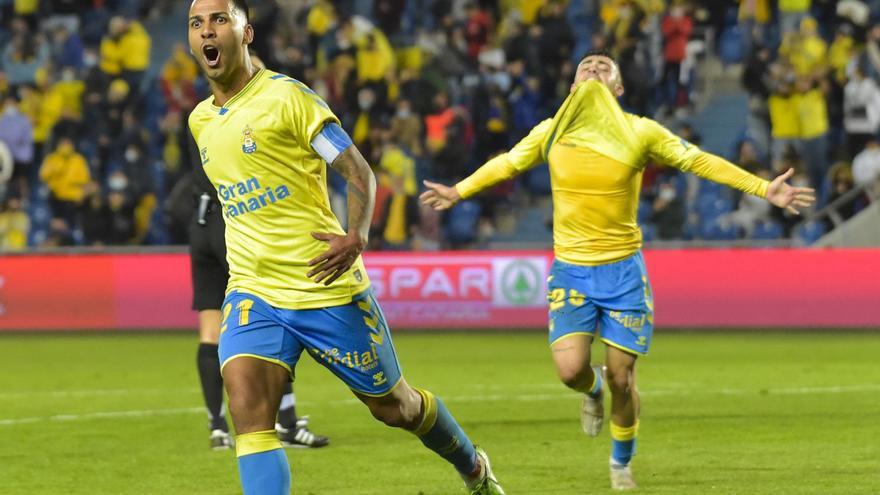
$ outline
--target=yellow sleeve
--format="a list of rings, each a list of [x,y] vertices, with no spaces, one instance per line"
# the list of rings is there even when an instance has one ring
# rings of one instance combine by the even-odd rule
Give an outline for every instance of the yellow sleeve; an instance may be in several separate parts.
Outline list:
[[[541,147],[553,119],[547,119],[538,124],[532,131],[508,152],[494,157],[468,177],[461,181],[455,186],[462,198],[468,198],[499,183],[509,179],[543,162],[541,154]]]
[[[707,152],[701,152],[692,162],[689,169],[683,169],[701,177],[719,183],[762,198],[766,196],[769,182],[746,171],[722,158]]]
[[[48,183],[58,171],[57,160],[54,155],[50,155],[44,159],[43,163],[40,168],[39,172],[39,176],[41,180]]]
[[[85,186],[90,180],[90,173],[88,165],[84,157],[80,156],[76,156],[73,163],[74,165],[73,169],[75,173],[71,175],[71,183],[77,186]]]
[[[765,196],[769,182],[745,171],[737,166],[718,156],[702,151],[698,147],[675,135],[661,125],[645,118],[643,134],[648,146],[647,152],[651,159],[661,164],[671,166],[709,180],[761,197]]]
[[[327,104],[316,93],[300,81],[293,83],[294,87],[284,113],[284,117],[295,138],[300,145],[306,149],[311,149],[312,140],[323,128],[325,124],[329,122],[340,123]]]

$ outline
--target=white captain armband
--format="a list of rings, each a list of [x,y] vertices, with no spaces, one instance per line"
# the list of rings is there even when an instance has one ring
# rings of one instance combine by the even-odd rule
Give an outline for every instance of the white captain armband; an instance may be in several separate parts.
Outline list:
[[[315,152],[323,158],[328,164],[332,164],[338,156],[353,144],[352,140],[344,130],[337,124],[333,122],[326,123],[320,133],[313,138],[311,145]]]

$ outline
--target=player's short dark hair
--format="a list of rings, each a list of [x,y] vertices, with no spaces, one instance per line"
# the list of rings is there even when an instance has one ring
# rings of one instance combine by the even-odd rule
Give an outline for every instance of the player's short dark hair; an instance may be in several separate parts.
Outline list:
[[[617,62],[614,56],[608,51],[604,49],[593,49],[586,52],[580,59],[581,61],[588,57],[593,56],[600,56],[608,58],[617,66]]]
[[[247,22],[249,23],[249,7],[246,0],[232,0],[233,5],[235,9],[239,10],[243,13],[245,17]]]

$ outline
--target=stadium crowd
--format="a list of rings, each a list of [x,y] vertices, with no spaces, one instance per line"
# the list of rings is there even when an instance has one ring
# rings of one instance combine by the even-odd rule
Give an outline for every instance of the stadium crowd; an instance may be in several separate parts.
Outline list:
[[[508,149],[543,119],[551,116],[568,92],[580,54],[600,47],[615,55],[627,88],[620,102],[626,110],[660,119],[697,145],[701,137],[686,123],[702,93],[697,61],[714,56],[727,64],[742,64],[742,84],[749,96],[749,115],[727,158],[766,178],[791,165],[798,170],[797,181],[820,189],[823,205],[880,175],[880,86],[880,27],[872,27],[880,1],[743,0],[730,10],[726,1],[636,0],[251,0],[251,20],[258,35],[251,49],[268,67],[305,82],[326,100],[376,172],[379,183],[371,249],[431,249],[478,245],[503,229],[512,207],[539,203],[550,194],[549,174],[543,166],[475,201],[465,201],[443,217],[415,201],[422,178],[454,183],[498,152]],[[0,193],[0,251],[50,246],[184,243],[193,208],[190,172],[199,162],[187,130],[187,116],[209,89],[182,43],[168,53],[156,53],[144,24],[153,19],[185,29],[176,2],[133,0],[0,0],[0,137],[16,165]],[[648,165],[639,215],[646,239],[774,239],[789,235],[795,220],[749,197],[735,198],[702,181],[686,179],[680,172]],[[330,174],[331,200],[338,215],[344,215],[344,180]],[[859,206],[857,201],[845,213],[852,216]]]

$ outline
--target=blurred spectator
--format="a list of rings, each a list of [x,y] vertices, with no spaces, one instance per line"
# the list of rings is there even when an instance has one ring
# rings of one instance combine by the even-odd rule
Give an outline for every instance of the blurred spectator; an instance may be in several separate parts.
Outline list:
[[[127,193],[127,178],[120,172],[114,172],[107,181],[109,190],[106,203],[108,212],[109,224],[106,241],[109,245],[119,245],[130,244],[135,240],[136,230],[135,209]]]
[[[30,229],[30,220],[27,214],[24,210],[22,200],[17,197],[9,197],[3,203],[3,205],[0,209],[0,253],[23,250],[27,248],[27,242]]]
[[[5,96],[2,100],[0,120],[0,139],[8,148],[14,161],[14,167],[10,180],[11,192],[23,198],[27,198],[29,189],[28,182],[34,156],[34,140],[32,124],[27,117],[19,111],[17,98],[11,93]]]
[[[683,198],[679,197],[674,182],[670,180],[664,180],[658,183],[657,190],[653,204],[652,213],[650,218],[650,222],[656,225],[658,237],[663,240],[678,239],[682,237],[686,214],[685,211]]]
[[[786,33],[779,49],[779,54],[789,62],[797,76],[814,76],[820,74],[827,64],[826,56],[827,50],[827,43],[819,36],[817,23],[813,18],[806,17],[800,22],[800,30]]]
[[[466,5],[465,37],[467,44],[467,54],[472,60],[476,60],[482,49],[489,43],[492,26],[492,20],[487,11],[477,4],[471,2]]]
[[[869,140],[866,144],[865,149],[858,154],[854,159],[852,165],[852,176],[854,183],[858,186],[868,186],[877,183],[880,178],[880,144],[876,137]]]
[[[683,84],[682,63],[686,56],[686,47],[693,29],[693,22],[683,0],[673,0],[668,12],[662,19],[664,73],[661,83],[665,91],[664,104],[670,109],[686,106],[688,102],[687,90]]]
[[[772,16],[770,0],[743,0],[739,1],[738,19],[744,35],[745,51],[747,55],[752,54],[756,45],[763,45],[766,41],[767,26]]]
[[[762,160],[756,147],[753,141],[747,140],[743,140],[738,150],[736,164],[750,173],[756,174],[760,171],[768,168]]]
[[[59,24],[52,33],[53,38],[52,51],[52,60],[54,65],[59,68],[70,67],[78,71],[83,69],[85,64],[84,59],[85,50],[84,45],[80,37],[75,31],[71,31],[65,24]]]
[[[183,44],[176,44],[171,56],[162,69],[160,76],[160,84],[167,107],[167,112],[189,113],[197,103],[197,97],[195,89],[195,81],[198,75],[198,68],[192,58],[187,52]]]
[[[82,97],[85,91],[85,83],[81,80],[77,79],[75,69],[71,67],[64,67],[61,72],[61,76],[59,80],[52,85],[50,91],[57,94],[60,98],[61,107],[60,116],[69,118],[78,121],[82,118]]]
[[[799,138],[801,134],[798,104],[798,99],[794,92],[794,75],[780,66],[775,69],[776,88],[768,99],[768,106],[771,125],[771,135],[773,139],[772,150],[772,159],[774,164],[782,160],[783,155],[788,147],[796,150],[800,148]]]
[[[740,199],[737,210],[723,216],[718,221],[722,223],[727,222],[742,230],[746,237],[751,237],[758,222],[765,222],[770,221],[770,216],[772,205],[762,198],[748,194],[743,194]],[[768,169],[762,169],[757,171],[757,175],[767,180],[773,179]]]
[[[49,224],[49,231],[45,240],[40,245],[41,248],[53,248],[74,246],[75,242],[70,224],[64,218],[52,218]]]
[[[44,148],[49,140],[53,128],[61,117],[64,105],[64,98],[61,92],[52,90],[51,74],[46,69],[40,69],[37,74],[37,86],[33,87],[26,85],[21,87],[21,110],[31,121],[34,131],[34,141],[36,148],[35,159],[40,160],[48,150]]]
[[[783,35],[796,31],[804,19],[808,16],[811,5],[811,0],[779,0],[778,4],[779,12],[780,30]]]
[[[396,36],[401,27],[401,21],[406,5],[406,0],[377,0],[373,2],[374,13],[378,26],[384,33],[390,37]]]
[[[847,135],[847,146],[850,159],[854,158],[864,147],[868,140],[876,136],[880,125],[880,89],[875,81],[871,78],[867,77],[862,67],[858,65],[853,72],[853,76],[844,88],[844,98],[843,102],[844,116],[844,125]]]
[[[53,217],[64,219],[68,227],[75,225],[76,210],[84,198],[86,185],[90,182],[90,174],[88,165],[84,157],[75,150],[73,141],[67,137],[60,137],[55,151],[46,156],[39,173],[41,180],[48,186],[50,193],[50,204]]]
[[[827,174],[827,170],[829,166],[827,145],[828,119],[825,95],[820,86],[809,77],[800,77],[797,83],[797,106],[799,121],[800,143],[812,187],[816,189],[821,189],[823,181]]]
[[[395,114],[392,118],[390,132],[396,139],[397,144],[407,153],[413,156],[421,156],[423,151],[421,143],[422,135],[422,123],[418,116],[413,113],[410,101],[406,99],[400,99],[397,104],[397,109]]]
[[[106,74],[108,78],[121,77],[134,89],[139,90],[143,76],[149,65],[150,60],[151,38],[140,22],[127,19],[121,16],[116,16],[110,19],[108,34],[102,39],[100,49],[100,68]]]
[[[107,244],[107,240],[109,236],[110,223],[109,212],[102,195],[100,186],[95,182],[90,182],[85,189],[85,194],[81,214],[81,218],[82,230],[85,244],[95,246],[101,246]]]
[[[828,199],[828,204],[832,204],[838,199],[852,190],[854,186],[854,182],[852,170],[849,164],[845,162],[837,162],[829,171],[830,193]],[[843,221],[851,218],[855,213],[856,201],[849,201],[835,206]],[[828,231],[832,230],[835,226],[833,222],[830,218],[826,218],[825,223]]]
[[[50,49],[40,34],[35,36],[26,32],[14,35],[3,51],[0,66],[6,73],[9,85],[34,84],[37,70],[46,65],[50,58]]]

